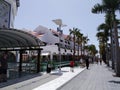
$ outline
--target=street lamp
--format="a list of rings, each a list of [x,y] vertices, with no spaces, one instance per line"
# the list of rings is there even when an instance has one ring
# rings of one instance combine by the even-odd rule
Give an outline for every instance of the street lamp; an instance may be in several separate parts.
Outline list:
[[[59,35],[58,34],[59,38],[59,45],[58,46],[59,50],[58,48],[59,52],[59,60],[60,62],[59,71],[61,71],[61,48],[60,50],[61,46],[60,48],[61,43],[60,45],[61,35],[63,34],[63,30],[62,32],[61,27],[66,27],[68,25],[63,24],[61,19],[54,19],[56,20],[52,20],[57,26],[58,24],[57,31]]]

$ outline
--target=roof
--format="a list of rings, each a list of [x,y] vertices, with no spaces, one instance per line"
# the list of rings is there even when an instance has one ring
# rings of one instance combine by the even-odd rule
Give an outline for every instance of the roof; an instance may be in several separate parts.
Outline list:
[[[43,43],[36,37],[31,34],[21,30],[13,29],[4,29],[0,28],[0,49],[5,48],[18,48],[33,47],[37,47],[43,45]]]
[[[36,34],[45,34],[46,33],[51,31],[47,28],[43,26],[39,25],[34,31],[38,33]]]

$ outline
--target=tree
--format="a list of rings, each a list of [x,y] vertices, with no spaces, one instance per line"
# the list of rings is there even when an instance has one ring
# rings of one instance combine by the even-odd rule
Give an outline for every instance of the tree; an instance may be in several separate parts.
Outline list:
[[[87,48],[90,53],[91,56],[92,54],[93,58],[98,52],[95,46],[96,45],[91,44],[90,46],[89,44]]]
[[[105,23],[102,23],[101,25],[98,26],[98,31],[103,31],[106,37],[103,38],[106,38],[106,47],[105,47],[106,48],[106,60],[107,60],[107,63],[109,67],[109,60],[111,58],[112,61],[112,69],[114,69],[114,57],[115,55],[114,55],[113,41],[112,40],[113,40],[113,37],[112,36],[113,21],[112,21],[112,15],[110,13],[108,13],[105,15]],[[110,36],[110,41],[111,41],[110,47],[109,44],[107,42],[108,42]],[[117,26],[119,24],[119,21],[118,20],[116,20]],[[108,48],[112,48],[110,49],[110,53],[109,52],[108,50],[109,50]],[[109,55],[109,54],[111,54]],[[109,57],[110,56],[110,57]]]
[[[79,50],[80,48],[79,47],[81,47],[81,57],[82,55],[82,39],[83,35],[79,30],[76,34],[77,38],[76,43],[78,43],[78,56],[79,58]]]
[[[116,63],[116,75],[119,76],[120,76],[120,66],[119,53],[119,49],[118,34],[116,21],[116,17],[115,12],[119,10],[120,10],[119,8],[120,4],[120,0],[102,0],[102,4],[96,4],[92,9],[92,13],[110,13],[112,16],[113,25],[114,31],[113,30],[114,34],[115,48],[115,53],[116,57],[115,55]]]
[[[109,66],[108,53],[108,43],[107,43],[109,39],[109,26],[106,24],[104,23],[98,26],[98,31],[101,31],[102,35],[103,36],[101,36],[103,40],[102,39],[104,46],[104,52],[105,52],[107,53],[102,53],[105,58],[104,59],[104,60],[107,64]]]
[[[74,29],[69,29],[70,33],[70,35],[73,35],[73,51],[74,49],[73,56],[73,60],[75,60],[75,53],[76,51],[75,46],[76,40],[76,36],[79,30],[78,28],[72,28]]]
[[[83,48],[83,52],[85,55],[85,47],[88,42],[89,41],[88,36],[83,36],[82,38]]]
[[[99,51],[100,55],[100,59],[101,57],[106,64],[106,52],[105,48],[106,44],[105,46],[106,39],[105,41],[105,36],[104,32],[100,32],[100,31],[95,35],[98,37],[99,43],[99,47],[100,49]]]

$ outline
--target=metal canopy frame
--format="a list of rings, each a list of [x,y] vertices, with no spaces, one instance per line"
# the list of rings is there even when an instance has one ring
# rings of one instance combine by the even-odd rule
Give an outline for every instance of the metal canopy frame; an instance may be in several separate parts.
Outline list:
[[[0,28],[0,50],[4,49],[15,48],[30,48],[33,47],[31,48],[35,47],[33,48],[38,47],[40,48],[40,46],[44,46],[44,43],[39,39],[31,34],[27,32],[20,30],[14,29],[10,29]]]
[[[40,56],[42,48],[40,48],[40,46],[44,46],[45,45],[41,40],[29,33],[21,30],[13,29],[0,28],[0,51],[20,51],[20,55],[19,68],[19,75],[21,78],[22,66],[22,51],[25,50],[36,50],[38,51],[37,60],[37,73],[41,72],[40,71]]]

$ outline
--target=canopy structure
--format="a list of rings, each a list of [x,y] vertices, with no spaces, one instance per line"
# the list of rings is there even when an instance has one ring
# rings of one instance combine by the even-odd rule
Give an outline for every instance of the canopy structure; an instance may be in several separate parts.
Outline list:
[[[32,35],[31,34],[21,30],[13,29],[5,29],[1,28],[0,31],[0,50],[5,49],[14,48],[12,49],[17,48],[25,48],[38,47],[44,45],[42,42],[43,41],[41,41],[36,37]]]

